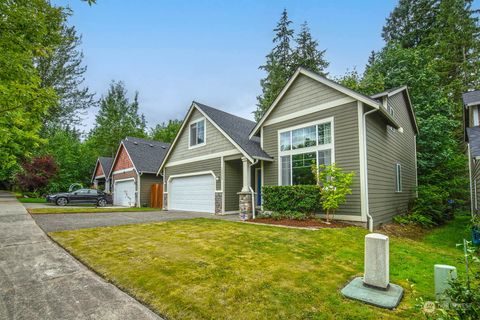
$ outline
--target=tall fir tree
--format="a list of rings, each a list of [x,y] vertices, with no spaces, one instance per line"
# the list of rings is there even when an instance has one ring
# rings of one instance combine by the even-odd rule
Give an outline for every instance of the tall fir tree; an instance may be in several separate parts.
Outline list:
[[[83,64],[83,54],[79,47],[81,44],[81,38],[76,32],[75,28],[64,24],[61,33],[61,42],[53,51],[51,55],[38,57],[35,62],[38,73],[41,79],[41,86],[54,89],[59,99],[53,104],[49,106],[48,110],[43,118],[43,135],[48,137],[48,131],[53,131],[57,127],[67,128],[80,123],[81,117],[87,109],[94,105],[93,93],[89,92],[88,87],[84,86],[86,68]]]
[[[306,21],[301,27],[299,34],[294,39],[294,31],[290,26],[293,22],[288,18],[288,14],[286,8],[282,13],[281,17],[274,31],[275,35],[273,42],[275,46],[271,52],[266,56],[267,60],[265,65],[259,67],[268,74],[260,82],[262,89],[262,94],[257,97],[257,108],[254,112],[255,119],[258,121],[273,102],[294,72],[301,66],[324,75],[328,74],[325,70],[329,64],[324,57],[326,50],[318,50],[318,42],[312,38],[308,25]],[[292,46],[292,42],[295,42],[295,46]]]
[[[255,119],[259,120],[263,114],[270,105],[286,83],[288,79],[292,74],[292,53],[291,42],[293,41],[294,31],[290,26],[293,22],[288,18],[288,14],[285,8],[280,19],[275,29],[274,28],[275,36],[272,42],[276,45],[271,52],[267,55],[267,60],[265,65],[260,66],[260,69],[264,70],[267,74],[265,78],[261,80],[262,94],[257,97],[257,109],[254,113]]]
[[[133,136],[142,138],[146,137],[146,122],[143,114],[139,114],[138,92],[136,92],[133,100],[131,103],[127,96],[127,91],[123,82],[118,82],[112,81],[107,95],[100,100],[100,109],[96,117],[96,123],[88,138],[92,145],[96,146],[98,154],[104,156],[114,156],[118,146],[119,142],[127,136]]]
[[[319,50],[317,41],[313,39],[307,22],[305,21],[302,25],[299,33],[296,38],[296,48],[293,54],[293,61],[292,63],[295,68],[300,66],[323,75],[326,76],[328,73],[324,70],[329,66],[329,62],[324,59],[326,50]]]

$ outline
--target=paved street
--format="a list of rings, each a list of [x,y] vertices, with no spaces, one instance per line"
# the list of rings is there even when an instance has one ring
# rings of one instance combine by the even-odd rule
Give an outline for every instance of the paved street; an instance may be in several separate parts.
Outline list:
[[[165,211],[151,212],[123,212],[101,213],[58,214],[34,214],[32,216],[40,227],[46,232],[69,230],[98,227],[155,222],[197,218],[208,218],[235,221],[239,220],[239,215],[226,215],[222,216],[206,213]]]
[[[108,283],[89,270],[51,241],[37,225],[24,208],[10,193],[0,191],[0,319],[138,319],[160,319],[159,317],[137,301],[114,286]]]

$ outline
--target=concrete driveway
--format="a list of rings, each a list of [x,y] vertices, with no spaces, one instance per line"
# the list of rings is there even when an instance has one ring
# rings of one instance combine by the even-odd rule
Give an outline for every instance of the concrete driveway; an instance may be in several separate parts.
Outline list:
[[[38,226],[27,212],[22,204],[18,202],[12,194],[0,191],[0,319],[152,319],[160,319],[157,315],[134,299],[113,285],[108,283],[89,270],[61,248],[52,242]]]
[[[135,224],[185,219],[202,218],[220,219],[224,220],[239,221],[239,215],[225,215],[221,216],[208,213],[189,212],[181,211],[138,211],[136,212],[87,213],[69,214],[32,214],[32,216],[40,227],[46,232],[49,232],[87,228],[111,226],[130,224]]]

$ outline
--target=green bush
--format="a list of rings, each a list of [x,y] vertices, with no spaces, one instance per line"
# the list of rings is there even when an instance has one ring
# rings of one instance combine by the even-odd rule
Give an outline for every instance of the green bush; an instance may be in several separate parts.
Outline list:
[[[428,228],[434,226],[435,224],[430,217],[425,216],[421,214],[415,213],[410,213],[410,214],[395,216],[393,220],[397,223],[404,224],[404,225],[413,224],[421,226],[425,228]]]
[[[263,206],[265,210],[285,214],[289,212],[299,212],[305,214],[306,217],[311,217],[317,212],[321,210],[320,187],[316,185],[295,185],[293,186],[265,186],[262,188]]]
[[[451,218],[448,208],[447,199],[448,201],[448,193],[441,188],[433,185],[418,186],[418,198],[415,200],[412,211],[412,215],[422,216],[432,221],[432,225],[437,225],[443,223]]]
[[[275,211],[274,213],[273,211],[270,217],[276,220],[286,219],[295,220],[306,220],[311,215],[308,215],[305,213],[297,211],[293,211],[277,212]]]

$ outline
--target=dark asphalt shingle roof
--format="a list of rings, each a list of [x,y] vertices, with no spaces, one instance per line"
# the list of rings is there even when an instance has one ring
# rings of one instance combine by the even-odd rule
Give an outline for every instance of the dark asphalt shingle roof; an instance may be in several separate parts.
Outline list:
[[[462,99],[465,106],[471,105],[480,104],[480,90],[475,90],[477,91],[473,91],[467,92],[462,94]]]
[[[213,121],[234,141],[250,156],[253,158],[273,158],[260,148],[260,138],[256,137],[249,139],[249,135],[255,126],[255,122],[242,118],[220,110],[194,101],[194,104],[199,108]]]
[[[474,157],[480,156],[480,126],[475,126],[477,127],[471,127],[466,129],[467,131],[468,140],[470,145],[470,152],[473,158]]]
[[[132,161],[139,172],[157,173],[158,169],[164,158],[170,146],[170,144],[158,141],[148,140],[132,137],[127,137],[122,141],[130,156]]]
[[[109,173],[111,169],[113,162],[113,158],[111,157],[100,157],[98,158],[103,170],[105,176],[106,174],[106,177]]]

